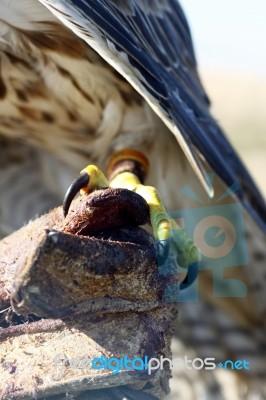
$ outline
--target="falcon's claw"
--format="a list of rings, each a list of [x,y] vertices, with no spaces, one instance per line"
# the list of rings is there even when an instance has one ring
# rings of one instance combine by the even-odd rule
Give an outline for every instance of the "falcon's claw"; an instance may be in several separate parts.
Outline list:
[[[193,263],[188,267],[188,272],[186,277],[184,280],[180,285],[179,290],[184,290],[186,289],[193,284],[198,277],[199,274],[200,262],[198,261]]]
[[[80,190],[82,194],[91,192],[98,189],[103,189],[109,187],[108,181],[102,172],[97,166],[93,165],[89,165],[82,170],[79,177],[73,181],[66,193],[63,203],[63,210],[65,218],[67,214],[72,201],[78,192]]]
[[[170,245],[171,240],[169,239],[165,239],[167,240],[161,240],[157,241],[156,245],[157,255],[157,261],[159,266],[164,265],[168,258],[169,257]]]
[[[72,201],[79,191],[85,186],[89,184],[90,177],[88,173],[87,172],[83,172],[79,177],[74,180],[68,189],[65,195],[63,202],[63,209],[64,217],[66,217],[68,213],[68,211]]]

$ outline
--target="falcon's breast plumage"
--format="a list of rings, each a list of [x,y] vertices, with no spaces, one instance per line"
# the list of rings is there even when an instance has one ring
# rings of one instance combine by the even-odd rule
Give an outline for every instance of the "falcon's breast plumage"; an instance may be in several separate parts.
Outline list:
[[[238,199],[246,210],[245,215],[251,268],[240,269],[239,276],[248,287],[248,297],[241,299],[215,299],[204,293],[206,303],[194,306],[208,310],[216,304],[224,311],[217,312],[211,340],[215,353],[222,345],[226,354],[240,354],[246,350],[254,360],[255,369],[250,374],[251,380],[263,378],[265,357],[262,351],[263,316],[266,311],[264,289],[266,284],[265,257],[266,206],[263,198],[243,164],[209,111],[209,101],[199,79],[193,47],[188,25],[179,3],[175,0],[0,0],[0,83],[1,203],[0,228],[2,235],[8,234],[28,219],[60,202],[67,187],[75,175],[89,162],[105,170],[111,156],[127,149],[145,154],[150,166],[145,183],[157,188],[168,211],[196,206],[195,197],[187,198],[180,189],[187,187],[200,198],[219,199],[228,187],[232,187],[230,201]],[[201,355],[206,353],[195,330],[185,335]],[[237,349],[225,336],[230,324],[232,337],[241,336],[244,344]],[[193,304],[184,304],[183,308],[188,324],[194,322]],[[213,171],[218,176],[213,180],[208,178]],[[216,327],[225,335],[214,334]],[[211,285],[209,276],[206,286]]]

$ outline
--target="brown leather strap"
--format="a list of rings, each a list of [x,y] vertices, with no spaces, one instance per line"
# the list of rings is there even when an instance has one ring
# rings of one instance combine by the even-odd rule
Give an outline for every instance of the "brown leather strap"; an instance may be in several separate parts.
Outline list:
[[[111,180],[120,173],[127,172],[131,172],[135,174],[140,180],[143,184],[148,170],[149,164],[148,160],[144,154],[138,151],[130,149],[126,149],[124,150],[113,154],[109,162],[108,169],[108,179]]]

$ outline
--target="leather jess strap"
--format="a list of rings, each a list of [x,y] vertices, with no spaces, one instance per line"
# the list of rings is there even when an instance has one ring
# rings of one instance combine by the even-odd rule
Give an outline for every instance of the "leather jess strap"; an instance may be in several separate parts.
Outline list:
[[[112,154],[111,158],[110,158],[107,170],[108,175],[108,179],[111,180],[117,175],[123,172],[131,172],[138,176],[142,184],[143,183],[147,174],[149,166],[149,162],[147,158],[143,153],[136,150],[130,149],[126,149]]]

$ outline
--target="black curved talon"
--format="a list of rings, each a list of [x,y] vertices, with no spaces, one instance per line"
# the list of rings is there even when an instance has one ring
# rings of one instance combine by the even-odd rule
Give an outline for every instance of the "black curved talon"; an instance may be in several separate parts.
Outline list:
[[[191,286],[195,281],[198,278],[200,266],[200,262],[193,262],[188,268],[188,273],[186,277],[182,283],[180,285],[180,290],[184,290]]]
[[[65,195],[63,203],[63,209],[64,217],[66,217],[68,213],[71,203],[74,198],[79,191],[80,190],[87,185],[88,185],[90,177],[88,173],[84,172],[79,177],[74,180],[68,189]]]
[[[156,245],[157,249],[157,261],[159,266],[160,266],[164,265],[168,258],[169,257],[170,245],[171,240],[169,239],[165,239],[167,240],[161,240],[157,241]]]

